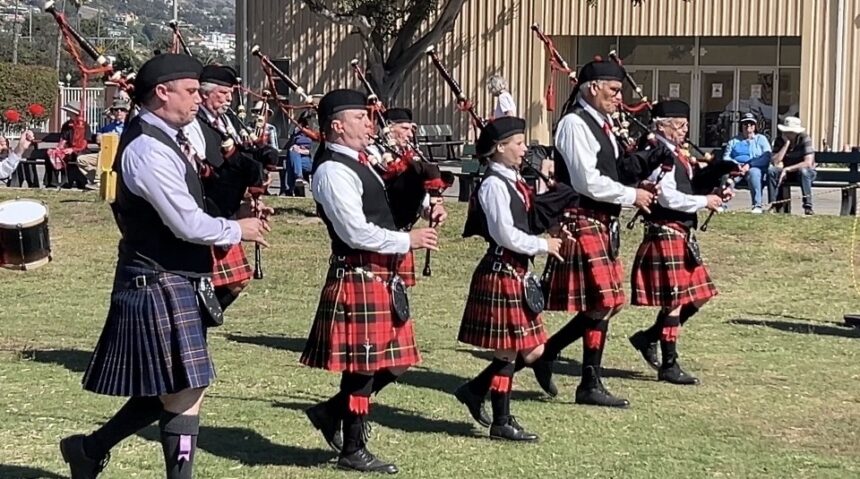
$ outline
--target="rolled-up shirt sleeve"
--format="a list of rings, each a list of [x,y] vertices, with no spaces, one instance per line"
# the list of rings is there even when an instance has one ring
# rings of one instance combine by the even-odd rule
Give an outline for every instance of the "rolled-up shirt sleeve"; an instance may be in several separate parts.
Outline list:
[[[313,177],[312,186],[315,200],[319,202],[338,237],[351,248],[385,254],[406,254],[411,248],[409,233],[389,230],[368,222],[362,208],[362,185],[357,175],[345,166],[330,161],[322,164]]]
[[[498,245],[514,252],[531,256],[548,253],[548,245],[546,240],[537,236],[529,234],[515,227],[510,208],[511,197],[507,187],[496,177],[487,177],[482,183],[478,194],[478,198],[486,216],[489,233]]]
[[[17,154],[14,151],[10,150],[8,157],[0,162],[0,180],[10,177],[17,167],[22,158]]]
[[[706,196],[700,195],[691,195],[678,191],[675,179],[675,170],[666,173],[660,183],[660,193],[658,196],[658,201],[661,206],[673,210],[688,213],[694,213],[701,209],[706,208],[708,203]],[[653,176],[656,177],[656,170]]]
[[[634,188],[628,187],[601,174],[597,169],[597,155],[601,147],[584,121],[575,114],[568,114],[559,123],[555,138],[555,147],[563,157],[571,178],[571,186],[579,193],[598,201],[629,206],[636,201],[636,192]]]
[[[241,241],[242,233],[238,222],[210,216],[200,208],[191,194],[185,181],[185,167],[172,151],[166,151],[162,148],[146,148],[147,152],[145,158],[136,151],[141,151],[130,147],[124,151],[121,161],[123,172],[122,180],[133,194],[140,196],[153,206],[164,223],[176,237],[192,243],[222,246],[237,244]],[[156,142],[147,142],[150,146]]]

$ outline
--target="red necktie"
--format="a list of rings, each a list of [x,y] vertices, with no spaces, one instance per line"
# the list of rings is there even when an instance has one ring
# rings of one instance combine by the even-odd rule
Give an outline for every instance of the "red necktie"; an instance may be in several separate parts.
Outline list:
[[[604,121],[603,126],[603,130],[607,136],[611,139],[613,137],[612,132],[612,128],[608,122]]]
[[[522,195],[526,211],[528,211],[531,209],[532,199],[532,191],[526,182],[521,179],[519,179],[515,182],[515,186],[518,192]]]
[[[369,158],[367,154],[367,153],[362,151],[358,153],[358,160],[360,164],[367,166],[369,163]]]
[[[689,155],[687,151],[680,148],[676,147],[675,152],[681,162],[684,166],[688,175],[688,176],[692,176],[692,164],[691,166]]]

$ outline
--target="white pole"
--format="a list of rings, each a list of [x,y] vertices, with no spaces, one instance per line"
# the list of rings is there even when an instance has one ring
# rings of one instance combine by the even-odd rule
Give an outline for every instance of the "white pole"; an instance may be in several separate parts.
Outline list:
[[[834,111],[834,117],[831,143],[836,152],[841,150],[841,122],[843,111],[844,84],[843,79],[843,55],[845,39],[845,27],[844,20],[845,4],[844,0],[839,0],[837,12],[837,29],[835,41],[836,42],[835,65]]]

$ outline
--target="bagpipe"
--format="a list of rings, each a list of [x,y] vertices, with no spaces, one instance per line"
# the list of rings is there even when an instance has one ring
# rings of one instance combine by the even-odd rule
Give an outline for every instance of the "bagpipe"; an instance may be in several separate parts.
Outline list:
[[[88,77],[95,75],[104,75],[105,81],[116,85],[122,90],[128,93],[133,92],[133,84],[134,74],[116,71],[105,56],[70,24],[63,13],[57,11],[54,0],[49,0],[45,5],[44,10],[53,16],[59,27],[65,42],[65,48],[69,53],[82,75],[82,85],[85,91]],[[81,57],[80,49],[97,65],[94,67],[87,67]],[[85,111],[83,102],[81,112]]]
[[[522,161],[522,170],[529,170],[548,185],[549,190],[539,195],[535,195],[532,208],[529,212],[529,221],[532,232],[538,234],[543,233],[558,224],[558,220],[566,208],[576,201],[577,196],[571,187],[554,181],[529,162]],[[475,129],[482,130],[489,122],[483,117],[477,114],[474,103],[470,101],[463,91],[459,83],[452,75],[441,61],[432,45],[425,52],[454,95],[459,110],[468,114]],[[473,206],[474,196],[470,202],[470,210]]]
[[[257,57],[260,61],[263,72],[270,87],[270,91],[277,91],[276,87],[275,78],[279,79],[291,90],[299,96],[301,104],[300,108],[314,108],[312,97],[293,79],[274,64],[267,55],[263,54],[258,45],[254,45],[249,52],[253,55]],[[322,136],[320,132],[301,124],[300,122],[294,119],[290,111],[297,108],[289,104],[286,98],[275,96],[274,99],[280,110],[291,124],[314,142],[320,142]]]
[[[411,229],[421,216],[425,194],[430,196],[430,227],[439,226],[433,223],[432,216],[436,206],[442,204],[444,191],[452,185],[455,177],[452,173],[440,169],[437,163],[428,160],[413,141],[404,139],[399,141],[392,136],[390,126],[385,117],[385,107],[361,68],[357,59],[353,59],[350,64],[356,76],[368,92],[369,111],[377,130],[372,137],[375,146],[383,152],[381,161],[375,162],[374,166],[386,184],[395,225],[399,229]],[[422,276],[432,276],[431,252],[428,248],[425,255],[425,260]],[[389,154],[392,161],[384,161]]]
[[[531,27],[540,41],[544,43],[550,68],[550,74],[545,95],[546,109],[551,112],[555,110],[555,85],[554,72],[562,72],[568,74],[568,78],[572,84],[577,84],[576,72],[570,68],[565,60],[555,47],[550,37],[545,34],[541,29],[539,24],[535,23]]]

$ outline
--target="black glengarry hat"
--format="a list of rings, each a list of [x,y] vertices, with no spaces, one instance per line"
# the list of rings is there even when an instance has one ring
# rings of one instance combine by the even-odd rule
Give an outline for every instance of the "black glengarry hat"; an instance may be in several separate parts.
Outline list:
[[[521,118],[504,116],[494,120],[488,124],[483,128],[476,144],[476,155],[481,158],[491,156],[494,148],[496,144],[516,134],[520,134],[525,133],[526,121]]]

